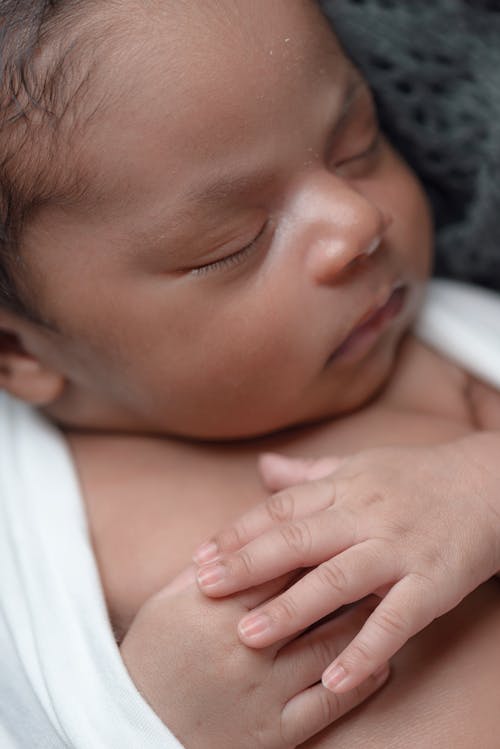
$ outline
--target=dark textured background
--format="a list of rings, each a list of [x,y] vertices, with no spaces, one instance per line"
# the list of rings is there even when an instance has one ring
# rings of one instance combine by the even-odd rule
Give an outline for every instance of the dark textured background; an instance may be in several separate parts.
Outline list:
[[[319,0],[346,50],[367,77],[375,92],[383,128],[422,179],[433,204],[437,229],[436,273],[469,280],[500,290],[500,0]]]

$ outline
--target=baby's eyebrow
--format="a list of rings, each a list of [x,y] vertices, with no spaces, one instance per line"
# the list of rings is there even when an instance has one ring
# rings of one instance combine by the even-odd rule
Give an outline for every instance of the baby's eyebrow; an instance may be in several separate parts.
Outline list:
[[[228,198],[228,196],[243,193],[251,188],[258,189],[260,185],[264,185],[272,175],[253,170],[248,174],[239,174],[222,176],[208,183],[187,192],[183,197],[188,205],[192,206],[201,204],[207,207],[220,205],[221,201]],[[349,115],[354,103],[359,96],[360,92],[367,88],[367,83],[355,68],[347,84],[340,108],[336,117],[329,140],[334,139],[338,131]]]
[[[275,173],[254,168],[247,173],[233,174],[221,174],[217,177],[200,185],[199,184],[183,193],[167,222],[164,213],[156,227],[149,224],[145,230],[141,230],[136,227],[133,233],[133,246],[150,247],[153,252],[159,247],[164,248],[164,238],[167,232],[170,234],[192,220],[201,206],[208,213],[233,196],[242,195],[246,192],[263,188],[272,180]],[[340,105],[337,104],[332,119],[328,140],[327,149],[351,111],[361,92],[368,88],[367,83],[356,69],[352,67]]]
[[[254,170],[247,174],[238,174],[221,177],[192,191],[188,192],[185,196],[186,202],[190,204],[201,204],[209,206],[218,204],[232,194],[241,194],[253,187],[264,183],[269,176],[263,171],[256,171]]]

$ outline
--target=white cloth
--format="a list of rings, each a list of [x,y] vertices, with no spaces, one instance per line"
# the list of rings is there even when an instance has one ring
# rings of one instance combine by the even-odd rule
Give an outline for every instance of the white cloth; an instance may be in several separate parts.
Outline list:
[[[79,488],[69,452],[60,434],[30,408],[2,393],[0,397],[0,748],[6,749],[181,749],[181,745],[162,723],[136,690],[120,657],[107,617],[105,604],[89,537]]]
[[[500,389],[500,294],[492,291],[466,284],[444,280],[433,280],[428,287],[424,304],[414,329],[416,334],[426,343],[476,376],[492,386]]]

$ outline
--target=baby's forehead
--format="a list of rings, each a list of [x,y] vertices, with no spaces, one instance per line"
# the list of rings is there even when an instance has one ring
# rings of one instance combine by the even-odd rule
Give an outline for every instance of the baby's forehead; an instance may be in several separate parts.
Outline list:
[[[73,232],[75,223],[117,228],[125,235],[132,225],[154,226],[158,215],[165,222],[172,196],[192,191],[192,175],[201,171],[200,181],[215,181],[218,172],[234,175],[234,166],[255,167],[258,162],[270,163],[283,138],[295,127],[296,115],[308,107],[307,96],[329,72],[343,66],[341,51],[314,0],[181,0],[123,0],[119,3],[84,2],[55,4],[40,24],[33,23],[36,44],[27,43],[26,65],[18,70],[21,84],[33,77],[35,97],[27,90],[26,101],[35,103],[28,116],[17,119],[22,126],[3,129],[0,149],[12,172],[4,175],[11,182],[18,209],[19,247],[46,246],[37,235],[41,224],[49,244],[53,238],[48,215],[61,217],[60,225]],[[262,123],[270,132],[265,154],[252,148],[257,140],[262,144]],[[330,85],[335,88],[342,76],[331,75]],[[22,44],[22,26],[18,26],[16,43]]]
[[[96,225],[124,247],[141,247],[144,239],[161,244],[165,239],[191,240],[190,227],[214,221],[210,211],[214,204],[222,221],[233,207],[225,197],[245,194],[245,181],[254,188],[289,163],[285,142],[321,109],[339,110],[348,74],[351,70],[316,3],[299,0],[255,0],[251,3],[225,0],[203,4],[193,1],[180,3],[152,3],[156,13],[148,13],[150,4],[142,4],[133,20],[119,13],[106,47],[97,54],[88,83],[84,126],[75,128],[71,151],[63,168],[77,177],[77,187],[68,206],[76,213],[78,224]],[[304,147],[304,159],[311,158],[312,148]]]
[[[255,115],[262,120],[273,115],[277,98],[293,100],[298,108],[305,94],[321,85],[323,77],[327,77],[332,94],[343,86],[348,65],[327,23],[314,3],[301,0],[255,0],[251,3],[223,0],[202,4],[191,2],[176,4],[173,12],[167,11],[154,25],[151,18],[144,19],[128,32],[130,40],[110,53],[99,84],[100,107],[86,134],[85,159],[92,152],[100,170],[105,171],[105,162],[99,156],[121,148],[123,166],[141,168],[127,146],[139,144],[145,155],[155,150],[159,159],[166,159],[176,151],[198,152],[202,160],[207,150],[223,148],[228,132],[240,131],[242,142],[255,124],[251,119]],[[294,127],[293,112],[280,123],[268,121],[271,128],[284,132]],[[120,138],[132,130],[136,135],[120,146]],[[180,175],[174,171],[170,177],[177,186]]]
[[[44,172],[49,190],[51,173],[60,181],[57,192],[61,194],[71,185],[73,198],[84,191],[83,186],[96,165],[98,174],[102,174],[101,154],[129,122],[135,121],[137,142],[143,136],[141,125],[151,119],[158,102],[162,104],[163,119],[159,127],[166,133],[171,122],[189,121],[180,136],[181,143],[189,143],[189,134],[196,135],[196,122],[205,121],[207,131],[204,138],[197,138],[194,146],[199,149],[210,138],[224,137],[216,118],[230,119],[234,128],[246,129],[246,120],[238,120],[237,101],[242,95],[260,104],[264,118],[266,94],[271,100],[280,89],[289,89],[310,74],[311,85],[324,74],[325,51],[338,60],[342,55],[316,3],[311,0],[217,0],[173,2],[169,0],[152,0],[148,3],[132,0],[104,5],[94,0],[88,0],[80,5],[69,6],[58,22],[56,10],[49,32],[40,27],[40,48],[31,62],[34,85],[26,99],[37,102],[30,113],[34,126],[26,141],[25,156],[18,154],[15,160],[24,160],[29,149]],[[224,108],[219,94],[224,88],[227,95]],[[170,150],[178,146],[172,133]],[[36,88],[42,92],[39,105]],[[91,151],[98,162],[92,165]]]

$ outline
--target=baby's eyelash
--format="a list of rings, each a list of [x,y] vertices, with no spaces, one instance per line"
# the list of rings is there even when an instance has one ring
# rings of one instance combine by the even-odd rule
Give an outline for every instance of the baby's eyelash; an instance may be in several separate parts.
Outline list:
[[[372,142],[368,148],[359,156],[360,158],[367,157],[373,154],[378,149],[381,144],[382,140],[382,134],[380,129],[377,129],[375,136]]]
[[[199,267],[191,269],[190,274],[198,276],[203,275],[237,265],[244,261],[248,255],[250,255],[265,232],[269,222],[266,221],[258,233],[251,242],[235,252],[227,256]]]
[[[350,161],[355,161],[367,158],[373,155],[378,149],[382,141],[382,132],[378,128],[369,146],[363,151],[345,160],[346,164]]]
[[[340,161],[336,162],[335,169],[350,170],[349,173],[352,177],[360,169],[364,170],[373,168],[378,159],[380,151],[379,149],[383,141],[382,134],[378,128],[368,147],[361,152],[356,153]]]

